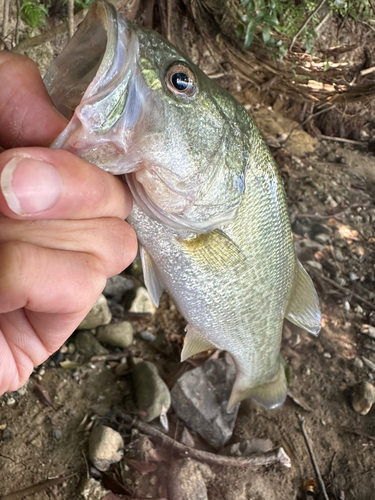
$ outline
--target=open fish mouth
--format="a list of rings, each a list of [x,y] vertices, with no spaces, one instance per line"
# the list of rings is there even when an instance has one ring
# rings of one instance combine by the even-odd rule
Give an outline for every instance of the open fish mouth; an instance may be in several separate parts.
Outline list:
[[[137,160],[128,155],[129,143],[143,109],[144,100],[147,89],[137,73],[138,38],[130,22],[118,15],[113,5],[106,2],[96,2],[89,11],[85,19],[73,39],[51,66],[45,77],[45,84],[56,107],[65,116],[72,119],[68,126],[52,145],[52,147],[65,149],[81,157],[114,174],[122,174],[137,170]]]

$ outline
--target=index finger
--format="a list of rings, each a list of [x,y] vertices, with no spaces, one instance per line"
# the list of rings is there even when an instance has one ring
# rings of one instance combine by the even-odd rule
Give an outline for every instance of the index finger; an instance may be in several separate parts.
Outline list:
[[[23,146],[49,146],[67,125],[68,121],[55,108],[48,94],[36,65],[26,56],[4,52],[0,52],[0,80],[1,84],[0,95],[0,146],[5,149]]]

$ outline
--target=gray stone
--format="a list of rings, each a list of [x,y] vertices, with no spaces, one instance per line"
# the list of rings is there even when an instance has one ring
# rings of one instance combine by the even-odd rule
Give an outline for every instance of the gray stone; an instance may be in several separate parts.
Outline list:
[[[100,342],[109,344],[118,347],[123,348],[127,348],[132,344],[133,340],[133,327],[131,323],[124,320],[123,322],[102,326],[97,329],[97,338]]]
[[[353,391],[352,400],[352,405],[354,410],[362,415],[366,415],[370,411],[372,406],[375,402],[375,388],[370,382],[364,381],[354,387]]]
[[[331,238],[330,239],[330,235],[325,233],[319,233],[314,235],[314,240],[320,244],[324,245],[329,243]]]
[[[126,293],[134,288],[134,281],[130,278],[124,277],[120,275],[117,275],[112,277],[107,280],[106,285],[102,293],[107,297],[113,297],[120,301]]]
[[[93,465],[98,469],[102,471],[108,470],[111,464],[119,462],[122,458],[124,445],[121,435],[113,429],[106,426],[100,425],[92,429],[89,440],[89,457]]]
[[[324,270],[323,269],[322,264],[320,262],[311,260],[307,260],[309,261],[306,261],[306,264],[311,267],[320,271]]]
[[[146,361],[141,361],[136,363],[133,369],[133,377],[137,406],[141,413],[141,417],[144,421],[149,422],[156,418],[161,416],[165,418],[167,412],[171,403],[171,396],[168,387],[160,376],[155,365],[153,363]]]
[[[375,327],[374,327],[371,325],[363,324],[361,328],[361,333],[363,333],[370,336],[370,337],[375,339]]]
[[[213,474],[208,465],[197,462],[190,459],[184,459],[174,462],[169,471],[168,490],[168,500],[208,500],[206,482],[212,478]]]
[[[172,399],[172,405],[178,417],[185,422],[187,426],[196,432],[214,448],[221,448],[228,440],[232,434],[237,415],[239,404],[236,405],[232,412],[228,413],[226,409],[235,378],[235,367],[226,363],[224,359],[214,359],[208,361],[201,366],[185,373],[178,380],[171,391]]]
[[[144,287],[139,287],[136,292],[136,295],[133,301],[129,310],[130,312],[139,313],[147,313],[154,314],[156,310],[156,307],[153,303],[147,291]]]
[[[109,352],[105,349],[91,332],[90,330],[80,330],[75,336],[75,341],[76,347],[79,353],[87,356],[104,355]]]
[[[246,440],[233,444],[225,449],[225,454],[238,457],[243,456],[248,456],[254,454],[263,454],[268,452],[272,450],[273,444],[271,440],[267,439],[255,438]]]
[[[102,293],[88,314],[77,328],[78,330],[87,329],[93,329],[98,327],[102,325],[109,324],[111,320],[112,316],[105,297]]]

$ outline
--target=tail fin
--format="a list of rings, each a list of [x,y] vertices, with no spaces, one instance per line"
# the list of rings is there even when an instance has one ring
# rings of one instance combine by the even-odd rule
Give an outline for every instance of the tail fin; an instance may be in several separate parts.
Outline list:
[[[231,411],[235,405],[237,403],[246,398],[251,398],[263,406],[268,409],[273,409],[282,405],[285,401],[287,393],[287,382],[284,365],[282,361],[280,361],[277,373],[271,381],[267,383],[253,387],[246,386],[246,378],[242,373],[238,372],[228,404],[227,411]]]

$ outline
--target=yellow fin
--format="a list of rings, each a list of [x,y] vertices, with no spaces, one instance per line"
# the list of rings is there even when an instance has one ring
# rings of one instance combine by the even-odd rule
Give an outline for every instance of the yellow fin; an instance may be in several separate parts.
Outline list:
[[[156,267],[151,257],[141,244],[140,247],[140,255],[141,259],[145,285],[152,301],[157,308],[159,305],[160,297],[163,291],[163,288],[157,276],[156,271]]]
[[[285,318],[314,335],[318,335],[321,328],[321,315],[318,298],[315,288],[311,279],[299,261],[297,259],[296,272],[293,288],[286,311]]]
[[[220,268],[230,266],[232,267],[236,265],[245,263],[246,258],[239,247],[222,231],[218,229],[216,229],[207,233],[201,234],[191,239],[179,240],[179,242],[185,249],[191,257],[202,265],[212,269]]]
[[[278,370],[272,381],[252,388],[246,387],[246,378],[242,373],[238,373],[232,391],[228,404],[227,409],[228,412],[232,411],[236,404],[246,398],[251,398],[263,406],[268,409],[273,409],[282,405],[285,401],[287,393],[287,381],[283,364],[280,361]]]
[[[181,353],[181,362],[194,355],[204,351],[212,349],[216,349],[216,347],[202,335],[202,333],[195,326],[188,324],[186,327],[186,336],[185,336],[183,349]]]

